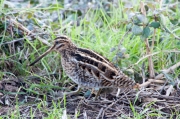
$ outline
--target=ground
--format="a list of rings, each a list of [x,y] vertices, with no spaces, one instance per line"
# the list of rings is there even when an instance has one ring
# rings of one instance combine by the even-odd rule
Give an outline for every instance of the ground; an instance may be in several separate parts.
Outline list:
[[[80,119],[87,118],[136,118],[140,119],[149,118],[172,118],[170,119],[180,118],[180,79],[180,37],[179,6],[178,2],[173,1],[169,2],[161,1],[146,1],[142,2],[136,1],[122,1],[116,0],[99,2],[98,0],[92,1],[85,0],[77,1],[70,1],[66,0],[62,1],[32,1],[4,1],[0,1],[0,39],[0,118],[76,118]],[[138,83],[140,84],[140,88],[129,92],[123,92],[116,98],[117,89],[106,89],[95,99],[96,90],[94,94],[92,89],[84,89],[78,94],[70,96],[61,96],[62,92],[77,90],[77,85],[70,80],[63,71],[60,60],[60,54],[53,52],[49,54],[36,64],[32,66],[29,66],[37,57],[48,49],[55,37],[62,34],[69,36],[77,46],[87,48],[99,53],[108,59],[117,67]]]

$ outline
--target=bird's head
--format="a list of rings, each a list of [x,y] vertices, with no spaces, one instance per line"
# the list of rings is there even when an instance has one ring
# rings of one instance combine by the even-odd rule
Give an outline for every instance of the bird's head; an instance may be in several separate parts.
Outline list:
[[[60,36],[56,38],[55,38],[53,46],[49,49],[54,50],[60,52],[64,51],[62,50],[67,50],[73,48],[74,48],[75,45],[71,42],[71,38],[70,40],[67,36]]]
[[[63,51],[69,50],[76,47],[71,41],[71,39],[70,39],[66,36],[60,36],[56,38],[55,37],[53,45],[44,53],[33,62],[29,65],[32,66],[33,65],[45,56],[50,52],[52,51],[56,51],[61,53]]]

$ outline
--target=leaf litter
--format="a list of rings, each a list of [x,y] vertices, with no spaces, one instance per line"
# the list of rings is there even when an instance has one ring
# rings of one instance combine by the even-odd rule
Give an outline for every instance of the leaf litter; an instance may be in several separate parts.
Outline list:
[[[49,38],[51,34],[49,34],[43,30],[48,29],[48,20],[44,19],[46,17],[52,15],[52,21],[58,21],[57,13],[53,12],[52,14],[44,14],[39,11],[34,13],[36,20],[28,20],[22,16],[18,16],[17,15],[18,19],[12,16],[5,17],[6,21],[4,20],[3,24],[7,24],[8,28],[6,32],[9,38],[13,38],[13,40],[8,41],[1,44],[2,49],[0,50],[0,54],[4,54],[8,48],[10,54],[14,54],[17,52],[22,52],[21,57],[13,57],[18,62],[14,65],[14,61],[10,60],[4,55],[5,59],[4,61],[0,61],[1,66],[0,69],[5,72],[11,72],[11,75],[5,74],[2,76],[2,80],[0,80],[0,115],[9,115],[10,117],[11,112],[18,113],[16,110],[16,105],[19,105],[18,109],[20,117],[31,118],[30,110],[34,111],[34,117],[39,118],[47,117],[49,112],[53,110],[53,101],[57,104],[61,101],[59,109],[62,108],[62,118],[66,118],[69,117],[74,118],[77,114],[79,119],[90,118],[115,118],[120,117],[127,118],[136,116],[135,113],[139,113],[143,117],[150,117],[155,118],[159,116],[168,118],[172,116],[170,112],[176,112],[178,115],[180,109],[180,90],[179,86],[180,82],[179,80],[180,76],[176,76],[176,80],[174,84],[170,83],[173,81],[168,80],[170,76],[170,70],[169,70],[163,74],[159,74],[160,78],[158,76],[159,81],[154,79],[146,81],[141,89],[137,91],[126,92],[122,92],[119,97],[115,96],[117,90],[104,89],[103,93],[95,101],[95,94],[87,93],[90,89],[84,89],[79,94],[65,97],[59,97],[62,92],[73,90],[76,90],[77,85],[66,79],[68,78],[62,76],[62,70],[57,73],[50,74],[46,74],[40,69],[34,66],[31,70],[37,74],[36,76],[21,76],[22,70],[18,71],[16,69],[12,70],[12,68],[18,65],[27,60],[29,56],[29,51],[23,51],[24,40],[30,39],[30,41],[36,38],[45,44],[49,45],[47,40],[43,40]],[[77,12],[81,12],[79,18],[83,17],[89,8],[98,9],[101,5],[98,1],[86,3],[85,7],[82,3],[70,3],[65,0],[65,9],[60,13],[61,17],[64,21],[64,24],[70,23],[73,27],[74,23],[77,27],[79,24],[79,19],[75,19],[72,15]],[[54,83],[54,85],[42,85],[43,78]],[[106,1],[104,5],[108,13],[109,7],[112,3]],[[57,79],[62,79],[67,80],[65,83],[60,82],[53,82]],[[150,25],[153,27],[157,27],[158,22],[154,22]],[[4,3],[9,7],[13,7],[11,2]],[[180,67],[178,62],[176,67],[170,69],[173,70]],[[164,75],[167,82],[164,82],[161,80]],[[68,34],[68,28],[62,28]],[[23,33],[27,35],[27,38],[23,37]],[[120,51],[116,54],[122,54]],[[156,113],[156,116],[150,116]],[[10,15],[15,13],[9,12]],[[40,105],[36,105],[40,103],[39,102],[43,103]],[[69,11],[68,8],[73,8]],[[41,108],[45,109],[43,112]],[[159,111],[160,112],[156,112],[155,109]],[[177,116],[175,113],[174,118]],[[26,3],[27,6],[30,3]],[[19,11],[13,11],[17,13]],[[46,99],[44,103],[44,98]],[[48,5],[51,3],[47,3]]]

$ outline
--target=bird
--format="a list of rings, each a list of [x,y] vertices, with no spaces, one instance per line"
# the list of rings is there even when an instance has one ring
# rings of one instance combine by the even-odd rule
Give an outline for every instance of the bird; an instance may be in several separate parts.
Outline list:
[[[112,88],[118,88],[118,91],[116,95],[117,97],[119,94],[121,89],[137,89],[139,88],[139,84],[126,75],[119,69],[114,66],[108,59],[93,51],[89,49],[77,47],[72,41],[71,39],[64,35],[62,35],[55,38],[54,41],[53,45],[45,52],[41,55],[33,62],[28,66],[30,66],[34,65],[37,62],[49,53],[49,52],[54,51],[60,53],[61,57],[61,64],[63,69],[68,77],[74,82],[78,85],[78,86],[77,90],[69,92],[65,92],[64,95],[71,95],[77,93],[81,90],[82,87],[95,89]]]

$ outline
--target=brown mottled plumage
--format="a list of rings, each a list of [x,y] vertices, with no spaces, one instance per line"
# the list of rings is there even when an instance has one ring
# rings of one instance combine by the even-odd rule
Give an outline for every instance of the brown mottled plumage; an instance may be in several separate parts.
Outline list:
[[[136,83],[121,71],[114,67],[114,65],[105,58],[91,50],[82,48],[79,48],[74,45],[68,37],[64,36],[60,36],[60,37],[55,38],[54,45],[37,59],[32,63],[31,62],[30,66],[34,64],[51,51],[53,50],[59,52],[61,55],[61,61],[63,69],[70,79],[72,79],[79,87],[100,88],[126,88],[130,89],[137,88],[138,84]]]

